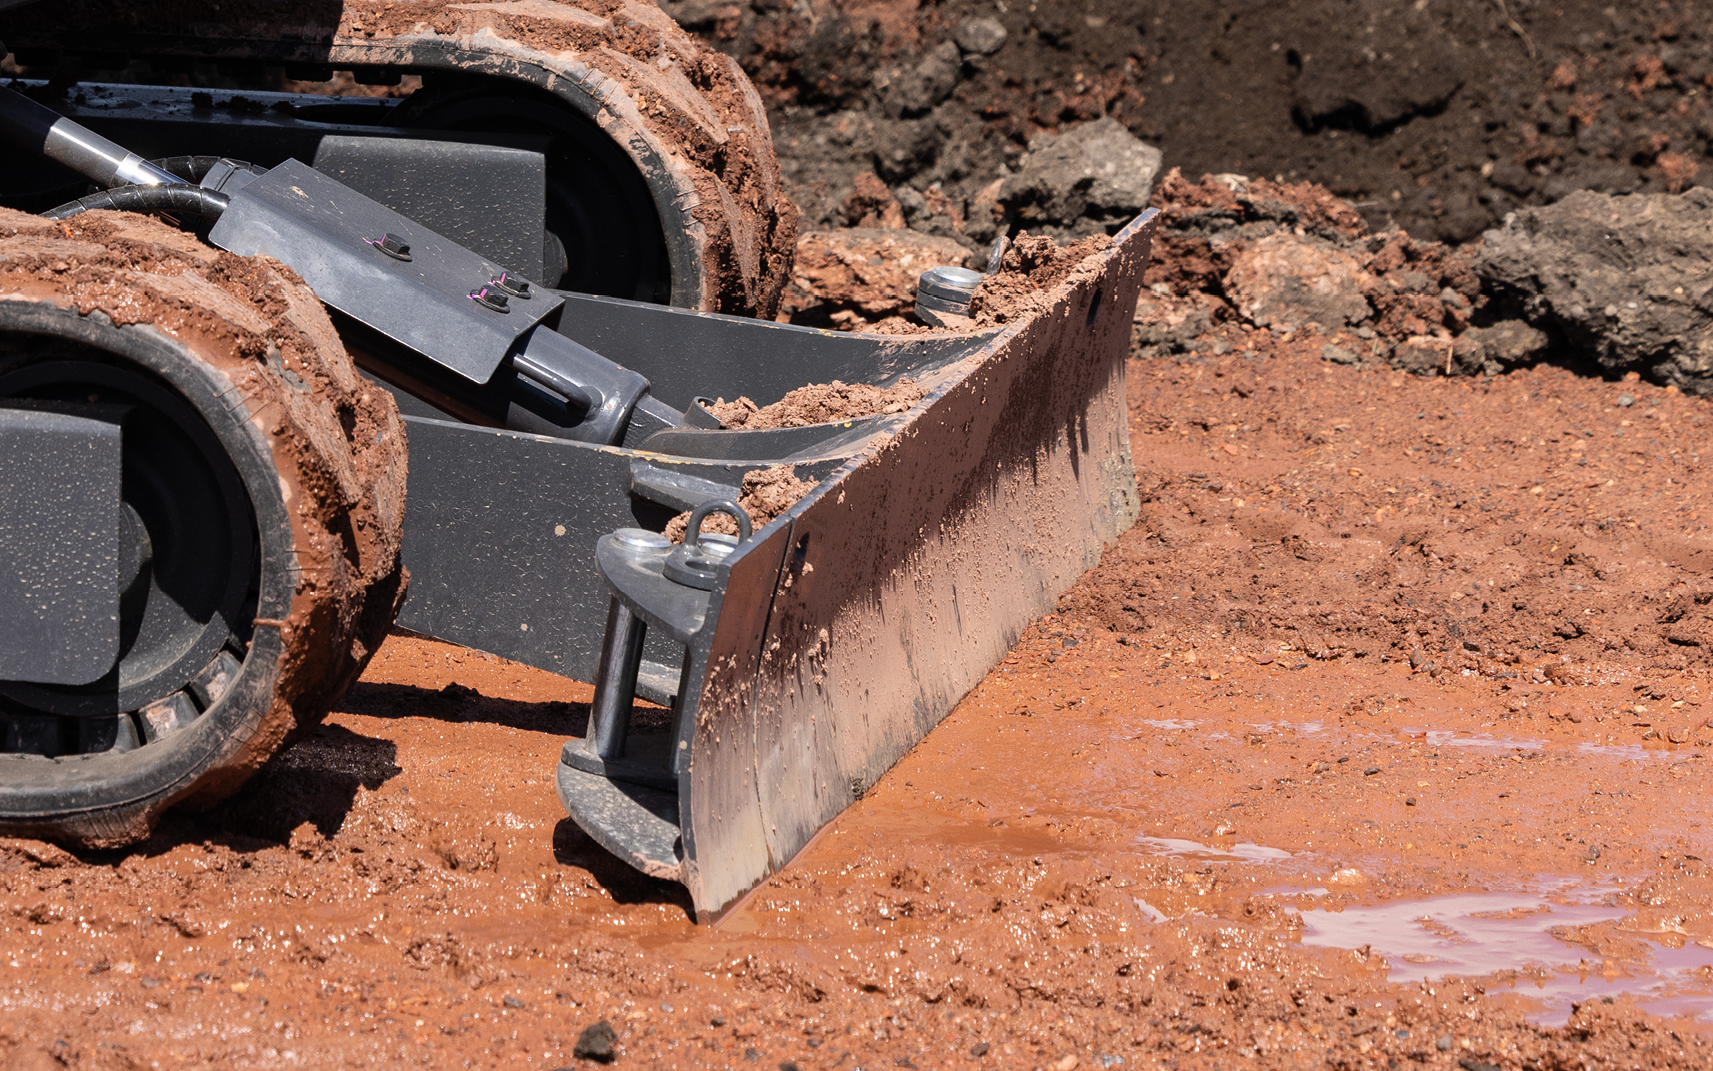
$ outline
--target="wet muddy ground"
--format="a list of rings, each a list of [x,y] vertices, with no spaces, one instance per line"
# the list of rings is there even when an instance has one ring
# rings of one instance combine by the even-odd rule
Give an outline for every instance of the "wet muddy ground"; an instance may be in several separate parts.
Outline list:
[[[608,857],[565,820],[550,781],[560,743],[583,730],[589,687],[411,635],[394,635],[332,718],[216,813],[172,816],[142,851],[76,855],[32,841],[0,842],[0,1052],[7,1067],[567,1067],[586,1028],[610,1024],[619,1065],[734,1068],[1490,1067],[1705,1066],[1713,1007],[1713,892],[1705,804],[1713,709],[1703,649],[1665,619],[1694,620],[1708,586],[1697,431],[1709,404],[1642,384],[1601,382],[1546,368],[1487,379],[1430,379],[1321,361],[1320,339],[1253,332],[1220,353],[1131,360],[1132,439],[1147,503],[1142,521],[923,743],[781,873],[715,926],[695,926],[681,889],[644,878]]]
[[[1463,1068],[1705,1067],[1713,1015],[1713,901],[1705,788],[1713,745],[1713,562],[1702,451],[1713,403],[1657,386],[1537,366],[1490,377],[1422,378],[1391,369],[1372,331],[1252,330],[1196,295],[1220,289],[1185,272],[1159,281],[1129,372],[1133,439],[1144,517],[925,741],[794,861],[716,926],[695,926],[682,891],[619,865],[565,819],[551,784],[560,744],[585,728],[589,687],[407,634],[394,635],[332,717],[211,815],[173,814],[139,851],[73,854],[35,841],[0,841],[0,1065],[19,1068],[568,1067],[589,1027],[609,1024],[618,1065],[709,1068]],[[923,232],[979,253],[993,184],[1039,134],[1108,114],[1167,150],[1166,167],[1321,179],[1367,219],[1454,241],[1576,188],[1673,190],[1693,181],[1707,138],[1707,47],[1692,8],[1441,8],[1357,5],[1419,79],[1300,45],[1326,23],[1279,7],[1168,18],[1144,4],[997,8],[1006,43],[933,57],[984,5],[851,4],[796,26],[815,7],[683,3],[670,12],[742,59],[768,99],[790,187],[815,227],[880,226],[880,241]],[[1403,84],[1457,88],[1415,101],[1386,95]]]

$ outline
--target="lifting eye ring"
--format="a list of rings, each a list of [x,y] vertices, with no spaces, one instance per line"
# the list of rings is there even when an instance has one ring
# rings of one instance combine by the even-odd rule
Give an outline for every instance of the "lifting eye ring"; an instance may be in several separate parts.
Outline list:
[[[740,532],[738,543],[749,540],[753,532],[753,524],[746,510],[737,503],[726,498],[705,503],[694,510],[688,520],[684,542],[685,546],[692,548],[700,548],[700,531],[703,521],[713,513],[724,513],[734,518]]]
[[[702,590],[712,590],[716,585],[719,567],[753,535],[753,526],[746,510],[736,502],[727,498],[704,503],[692,512],[687,525],[684,542],[669,553],[662,563],[662,573],[669,580]],[[701,531],[704,520],[715,512],[726,513],[735,519],[740,533],[737,540],[731,541],[729,536],[711,536],[704,541]]]

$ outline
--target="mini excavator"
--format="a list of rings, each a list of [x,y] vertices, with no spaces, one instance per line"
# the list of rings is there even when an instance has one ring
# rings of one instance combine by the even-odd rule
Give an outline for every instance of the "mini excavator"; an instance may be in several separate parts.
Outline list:
[[[595,684],[587,732],[566,742],[555,776],[563,806],[596,841],[644,873],[684,883],[701,917],[715,917],[789,859],[929,731],[1138,515],[1125,406],[1124,360],[1153,227],[1151,212],[1002,324],[952,318],[982,277],[962,269],[938,274],[929,322],[966,325],[905,335],[822,331],[773,322],[797,232],[758,98],[739,68],[643,0],[384,3],[353,0],[50,4],[0,0],[0,34],[20,73],[0,93],[0,367],[0,831],[104,848],[140,841],[167,806],[215,803],[333,705],[395,625]],[[908,377],[925,393],[909,411],[793,428],[723,428],[706,400],[744,395],[766,404],[807,383],[895,384]],[[785,512],[756,527],[739,501],[745,474],[785,465],[812,488]],[[638,698],[671,711],[667,732],[631,731]],[[682,543],[662,532],[688,510]],[[705,528],[722,514],[735,536]]]

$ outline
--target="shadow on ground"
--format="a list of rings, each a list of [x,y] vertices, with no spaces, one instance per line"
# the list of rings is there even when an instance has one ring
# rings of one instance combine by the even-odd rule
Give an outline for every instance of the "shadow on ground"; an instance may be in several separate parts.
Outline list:
[[[562,865],[578,867],[588,872],[617,904],[655,903],[680,907],[688,919],[695,920],[694,906],[685,886],[675,882],[652,878],[623,863],[568,818],[560,821],[554,829],[553,848],[556,861]]]

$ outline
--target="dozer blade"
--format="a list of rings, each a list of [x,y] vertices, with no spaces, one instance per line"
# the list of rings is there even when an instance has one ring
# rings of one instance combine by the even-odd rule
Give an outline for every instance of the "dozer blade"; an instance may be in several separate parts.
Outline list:
[[[674,736],[631,741],[628,758],[601,762],[578,740],[567,745],[557,784],[570,814],[592,837],[641,870],[686,884],[700,918],[714,918],[790,859],[931,730],[1002,657],[1020,634],[1134,522],[1138,507],[1127,425],[1124,364],[1156,219],[1152,211],[1129,225],[1113,243],[935,380],[927,397],[888,433],[876,435],[787,512],[762,528],[719,565],[709,591],[678,585],[661,573],[668,548],[620,533],[601,540],[597,556],[614,605],[685,647]],[[665,778],[636,775],[654,762]]]

